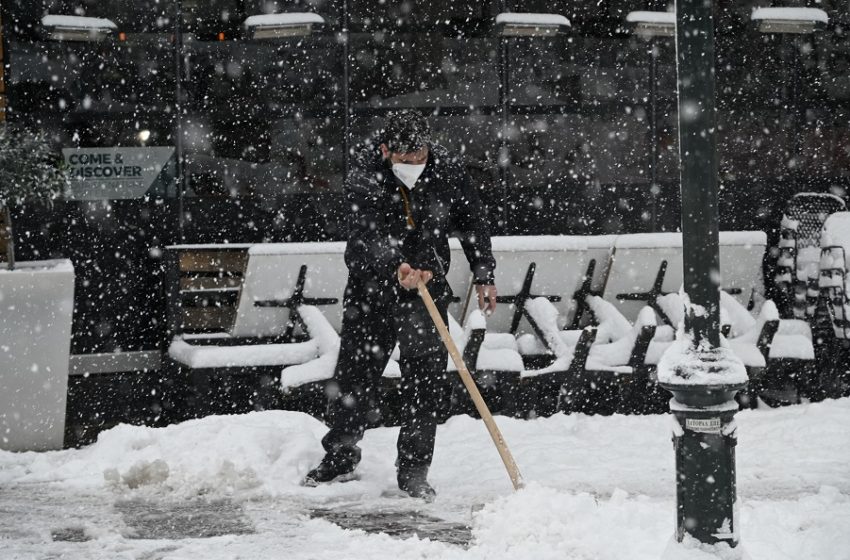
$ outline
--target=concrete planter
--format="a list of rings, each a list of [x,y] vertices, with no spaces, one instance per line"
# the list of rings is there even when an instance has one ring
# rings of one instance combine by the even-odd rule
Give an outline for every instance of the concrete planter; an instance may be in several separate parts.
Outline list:
[[[10,271],[0,264],[0,449],[12,451],[36,451],[62,448],[64,437],[74,285],[74,271],[70,260],[53,260],[16,263],[16,270]]]

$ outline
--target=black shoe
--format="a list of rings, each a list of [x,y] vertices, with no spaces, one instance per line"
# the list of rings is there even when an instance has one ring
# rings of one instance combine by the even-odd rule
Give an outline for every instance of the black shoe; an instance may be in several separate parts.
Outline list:
[[[330,460],[327,457],[321,461],[319,465],[307,473],[302,482],[302,486],[314,487],[324,483],[348,481],[354,479],[354,471],[356,467],[356,463]]]
[[[399,488],[412,497],[422,499],[427,502],[433,502],[436,497],[436,493],[427,481],[427,468],[413,468],[415,469],[400,470],[397,477]]]

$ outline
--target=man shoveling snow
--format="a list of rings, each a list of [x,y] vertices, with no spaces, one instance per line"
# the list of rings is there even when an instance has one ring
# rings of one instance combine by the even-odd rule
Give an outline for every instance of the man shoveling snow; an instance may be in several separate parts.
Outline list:
[[[480,306],[492,311],[497,303],[493,272],[495,267],[484,208],[460,160],[432,142],[427,120],[416,111],[405,110],[390,115],[374,142],[360,149],[346,184],[349,235],[345,258],[350,273],[345,293],[340,353],[333,380],[336,390],[331,403],[332,427],[322,441],[326,454],[319,465],[308,473],[303,484],[310,486],[341,479],[352,474],[362,456],[358,443],[363,436],[382,374],[397,341],[400,349],[401,389],[404,409],[398,441],[397,478],[399,488],[411,496],[432,500],[436,493],[426,480],[433,454],[439,406],[448,400],[449,386],[446,377],[447,353],[426,307],[415,290],[420,281],[427,283],[444,322],[452,293],[445,277],[450,264],[448,234],[457,231],[472,273]]]

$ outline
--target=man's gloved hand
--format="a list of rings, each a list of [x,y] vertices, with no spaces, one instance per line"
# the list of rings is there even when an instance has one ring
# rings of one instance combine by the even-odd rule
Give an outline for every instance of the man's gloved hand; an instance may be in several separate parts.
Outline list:
[[[412,268],[409,263],[402,263],[399,267],[397,273],[400,285],[408,290],[416,288],[420,278],[425,284],[433,277],[433,273],[431,271]]]
[[[479,309],[483,311],[487,315],[491,315],[495,310],[497,302],[497,290],[495,285],[477,285],[475,287],[478,297]]]

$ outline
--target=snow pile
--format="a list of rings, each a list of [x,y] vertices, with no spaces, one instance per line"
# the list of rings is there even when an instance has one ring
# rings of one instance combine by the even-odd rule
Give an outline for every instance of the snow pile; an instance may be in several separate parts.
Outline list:
[[[657,369],[657,378],[660,383],[680,385],[700,385],[737,384],[747,382],[748,378],[744,364],[730,348],[722,347],[711,348],[703,341],[698,348],[694,347],[693,339],[684,333],[684,329],[679,329],[676,339],[664,353],[659,361]]]
[[[434,505],[393,497],[396,428],[371,429],[365,436],[358,481],[312,488],[300,487],[299,480],[322,456],[320,439],[328,429],[314,418],[295,412],[269,411],[236,416],[210,417],[160,429],[122,425],[103,433],[95,444],[83,449],[43,453],[0,453],[0,509],[11,513],[0,518],[4,558],[56,557],[92,560],[120,558],[206,559],[265,558],[272,549],[278,557],[332,559],[345,549],[350,557],[374,560],[429,559],[482,560],[488,558],[655,560],[685,550],[689,555],[668,557],[707,560],[713,557],[687,543],[669,548],[675,510],[674,453],[669,437],[670,416],[556,416],[527,421],[499,417],[495,418],[529,486],[515,493],[482,422],[463,415],[439,427],[434,461],[429,478],[439,494]],[[737,470],[742,548],[754,558],[792,558],[802,560],[840,558],[850,547],[850,479],[846,476],[850,455],[845,428],[850,422],[850,399],[775,409],[743,411],[736,416],[739,437]],[[147,540],[124,537],[114,504],[121,500],[182,501],[197,499],[233,501],[256,529],[256,533],[203,539]],[[399,539],[343,529],[325,520],[309,519],[308,510],[411,511],[472,524],[473,540],[467,548],[415,538]],[[54,542],[49,536],[49,528],[93,518],[90,542]],[[16,491],[26,496],[26,510],[14,510]],[[35,496],[47,502],[39,514]],[[53,515],[52,522],[36,515]]]
[[[669,519],[652,519],[656,514],[658,505],[644,496],[630,497],[627,491],[614,487],[608,496],[597,496],[587,492],[567,493],[532,482],[520,491],[502,498],[487,506],[476,515],[474,535],[476,546],[471,550],[473,558],[487,558],[568,559],[574,558],[615,559],[652,557],[658,553],[657,543],[647,542],[646,531],[663,533],[670,530]],[[611,539],[611,530],[617,526],[618,538]],[[650,522],[634,523],[637,518]]]
[[[610,343],[593,345],[590,350],[587,366],[587,370],[606,370],[628,365],[639,334],[644,326],[656,326],[656,320],[655,313],[649,306],[642,308],[634,325],[629,330],[626,335]],[[631,373],[631,368],[617,371]]]
[[[330,379],[332,376],[337,363],[340,345],[340,339],[336,332],[318,308],[313,306],[304,305],[299,307],[298,311],[305,325],[313,343],[317,345],[318,353],[316,358],[308,362],[290,366],[283,369],[281,375],[281,385],[284,389],[312,382]]]
[[[616,341],[629,335],[632,329],[632,325],[629,322],[615,306],[598,296],[588,296],[586,300],[598,325],[596,342],[601,343]]]
[[[756,321],[747,309],[734,297],[729,294],[725,291],[720,291],[720,302],[721,310],[725,315],[725,320],[722,324],[730,324],[730,337],[738,337],[751,330],[756,326]]]
[[[526,303],[526,309],[535,322],[545,338],[548,346],[557,357],[564,357],[572,353],[573,349],[568,346],[563,339],[560,334],[562,332],[558,325],[558,310],[549,300],[544,297],[539,297],[531,300]]]
[[[270,411],[261,415],[249,415],[236,417],[214,416],[157,429],[138,426],[120,425],[100,434],[96,443],[84,449],[62,451],[51,454],[28,453],[17,455],[0,452],[0,483],[15,482],[19,483],[60,482],[65,486],[75,488],[94,488],[106,485],[117,491],[149,487],[156,487],[176,497],[211,493],[226,495],[236,492],[253,492],[266,485],[262,492],[269,493],[271,484],[297,484],[299,471],[305,458],[314,458],[322,446],[316,447],[326,428],[321,422],[300,412]]]

